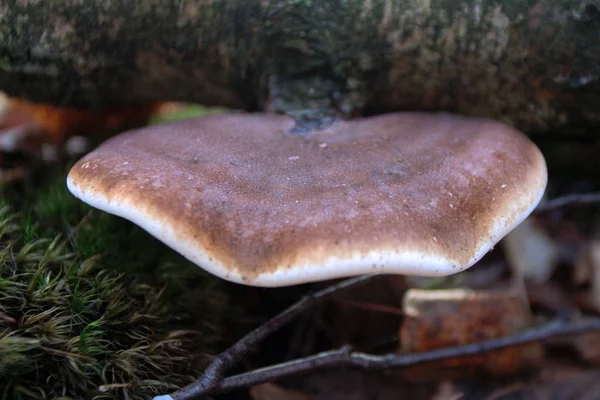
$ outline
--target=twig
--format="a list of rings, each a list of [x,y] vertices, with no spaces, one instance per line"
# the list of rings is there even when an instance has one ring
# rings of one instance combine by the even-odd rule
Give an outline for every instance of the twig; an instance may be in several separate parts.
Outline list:
[[[321,353],[312,356],[283,363],[227,378],[223,382],[218,391],[220,393],[252,386],[267,382],[274,381],[324,368],[339,367],[354,367],[372,370],[377,370],[408,367],[424,363],[458,357],[472,356],[508,347],[517,346],[532,342],[543,341],[569,335],[573,335],[600,330],[600,318],[594,318],[569,324],[561,320],[555,321],[522,333],[507,337],[500,338],[484,342],[418,353],[402,354],[373,355],[351,351],[350,347],[344,347],[340,349]],[[178,398],[178,400],[192,400],[192,396]]]
[[[600,204],[600,193],[589,193],[587,194],[573,194],[555,198],[551,200],[546,201],[538,206],[534,211],[534,213],[543,213],[574,205],[596,204]]]
[[[307,295],[299,301],[248,334],[231,347],[215,358],[205,371],[202,377],[195,382],[170,395],[154,397],[154,400],[178,400],[191,399],[209,394],[218,390],[223,380],[223,374],[230,368],[253,347],[269,335],[293,320],[297,316],[314,305],[345,289],[367,281],[377,274],[372,274],[348,279],[311,295]]]

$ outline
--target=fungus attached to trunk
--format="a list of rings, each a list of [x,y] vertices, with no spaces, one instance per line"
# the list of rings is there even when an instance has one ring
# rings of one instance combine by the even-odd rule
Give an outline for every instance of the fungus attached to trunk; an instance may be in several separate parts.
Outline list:
[[[191,119],[127,132],[111,139],[79,161],[69,173],[67,185],[73,194],[88,204],[132,221],[207,271],[227,280],[257,286],[283,286],[375,272],[427,276],[450,275],[472,266],[503,237],[525,219],[540,201],[547,182],[546,164],[541,152],[524,134],[497,122],[445,114],[398,113],[334,123],[325,129],[304,135],[294,133],[294,119],[283,115],[229,113]]]

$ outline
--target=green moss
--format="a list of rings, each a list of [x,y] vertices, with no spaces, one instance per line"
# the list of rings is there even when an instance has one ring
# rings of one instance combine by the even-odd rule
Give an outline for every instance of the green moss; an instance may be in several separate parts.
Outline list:
[[[226,330],[239,319],[239,309],[234,308],[226,289],[228,284],[205,273],[129,222],[88,207],[71,195],[66,188],[64,171],[47,171],[37,176],[38,182],[4,194],[0,205],[0,399],[144,399],[170,391],[187,383],[200,374],[207,361],[206,354],[214,353],[224,338],[237,335]]]
[[[148,125],[155,125],[163,123],[175,121],[183,119],[198,117],[205,115],[220,113],[226,111],[226,109],[220,108],[209,108],[199,104],[192,103],[188,104],[182,104],[182,106],[178,111],[170,112],[164,115],[159,114],[151,118]]]

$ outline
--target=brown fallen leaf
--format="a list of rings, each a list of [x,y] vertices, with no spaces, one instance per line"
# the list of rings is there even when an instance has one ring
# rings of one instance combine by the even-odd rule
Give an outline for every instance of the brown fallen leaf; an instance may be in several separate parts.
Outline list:
[[[513,386],[512,390],[501,389],[485,397],[485,400],[590,400],[595,400],[600,399],[600,371],[594,370],[595,371],[583,372],[561,379],[545,379],[526,385]]]
[[[33,115],[27,109],[23,109],[19,107],[15,107],[11,98],[7,97],[4,93],[0,92],[0,130],[32,123],[33,119]]]
[[[107,109],[95,110],[64,108],[33,102],[23,99],[3,97],[0,118],[0,130],[3,135],[10,134],[9,138],[4,140],[2,151],[21,151],[30,144],[25,142],[29,140],[55,145],[61,144],[74,135],[88,136],[97,135],[104,137],[126,130],[146,125],[154,113],[162,107],[162,103],[131,105],[121,105]],[[7,142],[10,146],[6,146]]]
[[[254,387],[250,389],[250,395],[253,400],[312,400],[315,398],[302,392],[291,389],[284,388],[278,385],[271,383],[266,383]]]
[[[577,352],[581,359],[591,364],[600,365],[600,332],[592,332],[584,334],[566,338],[561,342],[563,343],[570,344]]]
[[[411,289],[404,295],[403,310],[407,316],[400,329],[400,352],[404,353],[419,352],[485,341],[522,332],[532,326],[532,317],[528,308],[519,294],[512,289],[478,291],[462,289],[428,291],[417,289]],[[497,375],[509,374],[539,365],[543,354],[541,345],[533,343],[527,345],[512,347],[484,354],[430,363],[413,367],[401,372],[403,377],[412,381],[449,378],[482,373]]]

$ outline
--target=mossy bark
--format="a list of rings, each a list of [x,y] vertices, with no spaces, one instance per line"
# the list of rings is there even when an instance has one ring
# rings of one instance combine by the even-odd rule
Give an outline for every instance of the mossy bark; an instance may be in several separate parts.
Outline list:
[[[0,0],[0,88],[9,94],[60,105],[98,108],[114,104],[173,100],[196,101],[204,104],[252,110],[265,109],[278,111],[318,106],[334,107],[348,115],[364,114],[407,109],[444,110],[499,119],[514,124],[521,129],[545,131],[600,123],[600,0],[220,0],[50,0]]]

